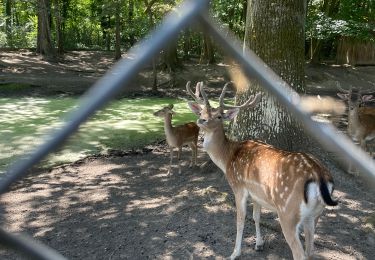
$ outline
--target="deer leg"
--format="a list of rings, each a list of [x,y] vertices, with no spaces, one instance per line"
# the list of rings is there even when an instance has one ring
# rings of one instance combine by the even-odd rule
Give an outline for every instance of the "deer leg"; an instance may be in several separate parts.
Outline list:
[[[280,221],[280,222],[284,236],[292,252],[294,260],[302,260],[306,259],[306,257],[299,237],[298,226],[298,221],[294,218],[290,216],[281,216],[279,213]]]
[[[170,162],[169,166],[168,175],[171,175],[172,168],[171,170],[172,167],[173,155],[173,147],[169,147],[170,149]]]
[[[235,191],[236,212],[237,214],[236,222],[237,226],[237,230],[235,246],[234,250],[230,257],[231,260],[235,259],[236,257],[240,256],[241,252],[241,247],[243,232],[246,215],[246,206],[248,194],[245,190]]]
[[[197,147],[195,143],[190,143],[189,146],[190,147],[192,151],[192,155],[191,162],[189,166],[190,167],[194,166],[196,165],[197,151]]]
[[[260,228],[260,222],[261,208],[260,204],[259,204],[253,200],[253,218],[255,223],[256,233],[256,241],[255,250],[258,251],[262,251],[263,249],[264,243],[263,239],[261,235]]]
[[[306,254],[307,258],[310,258],[312,256],[314,248],[314,240],[315,226],[318,218],[314,219],[315,218],[309,218],[305,220],[303,224],[305,237],[305,244]]]

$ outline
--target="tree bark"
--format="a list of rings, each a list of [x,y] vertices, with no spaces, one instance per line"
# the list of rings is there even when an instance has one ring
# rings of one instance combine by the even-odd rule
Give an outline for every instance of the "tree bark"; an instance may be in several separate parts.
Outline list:
[[[63,30],[62,13],[61,3],[60,0],[54,0],[54,6],[56,25],[56,35],[57,51],[59,55],[62,55],[64,52],[63,33]]]
[[[203,34],[202,43],[202,49],[200,58],[200,62],[201,64],[205,63],[208,64],[212,64],[215,62],[214,51],[214,47],[210,36],[206,34]]]
[[[121,7],[119,1],[116,2],[115,21],[115,60],[117,60],[121,58],[121,37],[120,33],[121,29],[121,20],[120,22],[121,16],[120,18]]]
[[[10,0],[6,0],[5,5],[5,15],[6,13],[5,21],[5,25],[7,40],[7,45],[12,48],[13,46],[12,27],[12,1]]]
[[[188,61],[190,58],[191,43],[190,36],[190,31],[188,28],[184,30],[183,37],[184,41],[183,46],[183,60]]]
[[[54,48],[52,43],[51,32],[50,23],[51,25],[50,18],[51,8],[49,0],[38,0],[38,26],[37,49],[37,53],[39,53],[45,56],[46,58],[51,59],[55,59],[55,55]]]
[[[133,29],[134,10],[134,0],[128,0],[128,25],[131,29],[131,31],[129,35],[129,42],[130,46],[133,46],[135,43],[135,37]]]
[[[249,47],[279,75],[284,80],[298,92],[304,92],[304,30],[306,6],[303,1],[297,0],[249,0],[248,3],[245,35],[244,44]],[[291,115],[279,105],[271,95],[264,93],[260,103],[255,110],[241,112],[231,126],[231,136],[241,140],[251,138],[259,139],[284,149],[296,149],[306,144],[307,139],[298,124],[293,120]],[[242,104],[252,94],[261,90],[261,86],[256,81],[251,81],[248,88],[244,91],[237,89],[236,98],[236,103]]]
[[[148,14],[148,15],[150,27],[153,28],[154,26],[154,20],[152,10],[152,6],[155,4],[156,0],[150,0],[150,3],[148,0],[144,0],[145,5],[146,7],[146,11],[144,12]],[[156,63],[156,59],[154,56],[152,59],[153,76],[153,80],[152,91],[156,92],[157,90],[157,72]]]

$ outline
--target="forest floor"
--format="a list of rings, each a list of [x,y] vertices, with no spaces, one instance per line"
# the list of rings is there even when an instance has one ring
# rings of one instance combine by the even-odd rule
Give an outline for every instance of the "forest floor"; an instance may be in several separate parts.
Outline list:
[[[204,165],[209,159],[200,148],[199,155],[199,167],[191,168],[187,166],[190,153],[186,147],[183,152],[181,175],[174,166],[172,176],[167,175],[169,160],[167,145],[162,144],[151,144],[136,151],[117,151],[112,154],[91,156],[73,163],[48,169],[33,169],[32,174],[12,186],[12,190],[1,197],[1,225],[9,231],[25,233],[54,248],[69,259],[222,259],[229,256],[233,250],[236,230],[235,225],[235,209],[233,195],[223,175],[217,167]],[[315,239],[316,259],[375,259],[375,192],[373,187],[368,187],[363,179],[348,174],[334,161],[329,153],[323,153],[317,146],[316,150],[323,154],[321,158],[334,177],[336,189],[333,196],[339,200],[339,206],[325,210],[318,224]],[[89,52],[70,52],[64,62],[50,63],[27,51],[21,53],[11,52],[0,52],[0,84],[8,83],[31,84],[33,88],[21,88],[16,95],[80,95],[114,63],[107,53]],[[374,88],[375,76],[375,67],[363,67],[307,66],[307,84],[309,93],[335,95],[337,83],[343,88],[362,86],[367,89]],[[265,242],[264,251],[258,252],[253,249],[255,242],[255,228],[251,218],[250,203],[246,222],[242,251],[242,259],[292,259],[291,253],[283,236],[275,214],[266,210],[262,210],[262,225]],[[196,81],[206,79],[213,91],[219,90],[228,75],[224,64],[210,65],[187,64],[178,76],[177,82],[182,87],[174,91],[166,84],[161,84],[159,95],[183,96],[186,80]],[[129,88],[120,96],[133,96],[137,86],[137,95],[148,89],[150,71],[143,71]],[[0,248],[0,259],[28,259],[8,249]],[[160,73],[160,82],[169,82],[168,74]],[[2,92],[0,96],[15,95],[15,92]]]

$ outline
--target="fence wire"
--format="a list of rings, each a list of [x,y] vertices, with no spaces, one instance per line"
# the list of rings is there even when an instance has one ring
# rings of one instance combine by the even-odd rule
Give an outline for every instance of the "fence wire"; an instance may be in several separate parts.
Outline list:
[[[6,193],[11,185],[29,173],[32,166],[38,163],[50,153],[60,147],[66,139],[76,131],[80,125],[112,99],[119,91],[127,87],[129,83],[146,64],[174,39],[176,39],[180,31],[196,21],[203,27],[205,32],[215,38],[217,44],[240,65],[246,75],[250,78],[256,78],[267,91],[276,97],[281,104],[285,106],[302,125],[308,133],[312,136],[326,149],[343,156],[343,161],[346,165],[349,159],[369,181],[375,182],[375,164],[369,156],[331,125],[319,123],[311,119],[310,115],[301,108],[299,96],[290,86],[277,75],[258,57],[250,49],[243,49],[239,41],[233,36],[231,32],[219,27],[208,12],[209,0],[187,0],[165,18],[159,27],[152,32],[148,37],[139,44],[131,49],[129,55],[135,59],[124,59],[120,61],[98,81],[92,87],[81,99],[77,110],[71,114],[70,118],[63,127],[57,130],[39,147],[25,158],[14,163],[0,180],[0,194]],[[0,243],[22,252],[36,259],[65,259],[61,254],[29,237],[11,234],[3,229],[0,229]]]

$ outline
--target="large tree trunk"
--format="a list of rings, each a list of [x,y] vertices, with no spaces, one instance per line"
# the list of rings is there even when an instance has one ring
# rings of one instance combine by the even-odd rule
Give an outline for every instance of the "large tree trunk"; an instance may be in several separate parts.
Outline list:
[[[54,59],[55,55],[51,37],[50,18],[50,10],[51,12],[50,4],[49,0],[38,0],[38,26],[37,49],[37,53],[39,53],[43,55],[49,59]]]
[[[249,47],[279,75],[296,90],[299,92],[304,92],[304,28],[306,7],[304,1],[298,0],[249,0],[247,10],[246,29],[244,43]],[[295,149],[300,147],[305,144],[306,139],[301,129],[292,118],[292,116],[279,105],[271,95],[264,93],[261,102],[254,111],[244,111],[238,115],[236,119],[231,126],[231,132],[233,137],[240,139],[256,138],[285,149]],[[249,97],[252,93],[263,90],[255,81],[251,81],[248,88],[243,91],[237,88],[236,99],[236,103],[241,103]],[[243,88],[247,86],[236,86]]]

